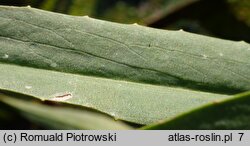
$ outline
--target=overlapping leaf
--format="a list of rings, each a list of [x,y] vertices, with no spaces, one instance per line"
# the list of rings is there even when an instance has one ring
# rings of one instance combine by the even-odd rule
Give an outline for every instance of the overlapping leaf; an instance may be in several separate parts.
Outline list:
[[[165,118],[171,118],[181,113],[206,103],[225,99],[230,94],[250,90],[250,82],[249,78],[250,72],[250,45],[244,42],[234,42],[197,35],[181,31],[167,31],[147,28],[141,26],[120,24],[97,20],[91,18],[70,16],[43,11],[31,8],[1,7],[0,12],[0,88],[34,96],[41,99],[67,102],[73,104],[90,107],[109,114],[116,118],[141,124],[149,124]]]

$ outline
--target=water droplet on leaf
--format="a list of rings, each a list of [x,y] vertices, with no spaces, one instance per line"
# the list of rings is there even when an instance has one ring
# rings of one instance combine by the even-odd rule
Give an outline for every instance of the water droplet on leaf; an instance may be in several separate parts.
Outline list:
[[[204,54],[202,56],[203,59],[207,59],[208,56]]]
[[[5,59],[9,58],[9,55],[7,54],[3,54],[5,55],[1,58]]]
[[[57,67],[57,64],[55,63],[50,64],[51,67]]]
[[[33,86],[26,85],[25,88],[27,89],[31,89],[32,87]]]

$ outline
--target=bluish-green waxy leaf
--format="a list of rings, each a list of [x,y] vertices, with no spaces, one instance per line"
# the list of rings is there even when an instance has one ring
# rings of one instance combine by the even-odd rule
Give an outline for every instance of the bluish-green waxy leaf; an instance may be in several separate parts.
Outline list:
[[[85,76],[71,74],[19,66],[3,64],[0,64],[1,69],[0,72],[0,85],[1,89],[9,90],[34,96],[43,100],[50,100],[64,102],[94,108],[106,113],[112,116],[116,119],[120,119],[141,124],[148,124],[166,118],[172,117],[180,113],[211,101],[215,101],[226,98],[226,95],[194,91],[177,88],[151,85],[122,81],[100,78]]]
[[[211,92],[222,92],[229,93],[241,91],[245,91],[250,89],[250,65],[249,61],[250,55],[250,45],[244,42],[236,42],[223,40],[189,33],[181,31],[170,31],[153,29],[136,25],[118,24],[94,19],[87,17],[80,17],[64,15],[30,8],[4,7],[0,7],[0,41],[1,45],[0,56],[0,61],[2,62],[53,70],[91,76],[98,76],[110,78],[158,84],[169,86],[175,86],[183,88],[198,89],[207,90]]]
[[[164,119],[173,117],[186,111],[207,103],[227,98],[229,94],[250,90],[250,61],[250,45],[244,42],[237,42],[218,39],[189,33],[181,31],[173,31],[159,30],[136,25],[121,24],[98,20],[87,17],[79,17],[60,14],[29,8],[6,7],[0,6],[0,88],[33,96],[43,100],[51,100],[69,103],[93,108],[108,114],[118,119],[143,124],[149,124]]]

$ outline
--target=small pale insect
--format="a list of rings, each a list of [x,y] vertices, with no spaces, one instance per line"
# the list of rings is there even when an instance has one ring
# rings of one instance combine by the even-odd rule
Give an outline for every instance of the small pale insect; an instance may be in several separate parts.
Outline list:
[[[68,94],[60,95],[56,96],[56,98],[62,98],[67,96],[71,96],[71,94],[70,93],[66,93]]]
[[[54,97],[50,99],[52,100],[55,101],[65,101],[73,97],[73,94],[71,93],[58,93],[52,96]]]

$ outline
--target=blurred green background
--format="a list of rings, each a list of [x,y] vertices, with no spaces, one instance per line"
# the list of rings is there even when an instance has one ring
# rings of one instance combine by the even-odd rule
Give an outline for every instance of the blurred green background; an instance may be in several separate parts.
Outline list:
[[[79,15],[77,16],[87,15],[94,18],[116,22],[125,23],[136,23],[147,26],[157,28],[175,30],[182,29],[190,32],[227,39],[240,41],[242,40],[250,42],[250,0],[0,0],[0,5],[29,6],[51,11],[73,15]]]

